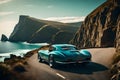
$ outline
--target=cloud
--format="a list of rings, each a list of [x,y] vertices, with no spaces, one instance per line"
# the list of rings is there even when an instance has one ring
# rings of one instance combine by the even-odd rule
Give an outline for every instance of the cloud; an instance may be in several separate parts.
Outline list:
[[[85,17],[86,16],[81,16],[83,17],[52,17],[44,19],[45,20],[56,21],[66,23],[70,23],[77,22],[84,21]]]
[[[0,4],[8,3],[9,2],[14,0],[0,0]]]
[[[16,12],[11,11],[9,12],[0,12],[0,16],[4,16],[14,14]]]
[[[9,37],[9,36],[13,30],[15,25],[17,24],[17,21],[13,20],[8,20],[10,21],[1,21],[0,24],[0,35],[5,34],[5,35]],[[0,37],[1,37],[2,36],[0,36]]]
[[[48,5],[47,8],[53,8],[55,6],[51,5]]]
[[[29,7],[33,7],[35,5],[29,4],[25,5],[25,6]]]

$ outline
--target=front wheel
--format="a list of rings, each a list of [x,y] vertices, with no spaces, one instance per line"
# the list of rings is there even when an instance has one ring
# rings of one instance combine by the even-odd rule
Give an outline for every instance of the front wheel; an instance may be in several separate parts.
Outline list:
[[[56,67],[56,63],[55,63],[53,55],[50,55],[49,58],[49,65],[51,68],[55,68]]]

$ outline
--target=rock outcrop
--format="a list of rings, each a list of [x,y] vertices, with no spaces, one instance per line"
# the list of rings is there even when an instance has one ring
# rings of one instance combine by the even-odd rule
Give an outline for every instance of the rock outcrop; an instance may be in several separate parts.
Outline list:
[[[120,80],[120,15],[119,18],[117,22],[117,27],[118,25],[116,35],[116,54],[115,54],[112,66],[110,70],[111,74],[111,80]]]
[[[19,42],[19,41],[23,42],[25,41],[31,43],[47,43],[45,42],[50,43],[60,43],[56,38],[57,34],[62,31],[68,34],[68,36],[66,35],[67,36],[63,38],[68,40],[64,42],[67,42],[68,43],[72,38],[76,31],[77,31],[78,27],[75,26],[75,24],[73,25],[74,24],[70,25],[71,24],[57,22],[51,21],[42,20],[27,16],[23,15],[21,15],[18,23],[15,27],[14,30],[11,35],[10,34],[9,40],[13,42]],[[64,34],[63,35],[59,35],[60,38],[61,36],[61,39]],[[61,41],[62,43],[62,38]]]
[[[120,54],[120,15],[117,23],[117,24],[118,28],[117,26],[116,38],[116,52]]]
[[[118,0],[107,0],[106,2],[96,9],[91,13],[87,16],[85,20],[79,29],[76,33],[74,37],[71,41],[71,43],[76,45],[78,48],[93,47],[112,47],[116,45],[116,43],[118,45],[117,47],[118,49],[119,44],[120,44],[118,39],[120,39],[120,37],[118,35],[120,31],[120,29],[118,28],[120,25],[118,23],[120,15],[120,1]],[[117,32],[117,38],[116,37],[116,30]],[[116,42],[116,38],[117,40],[117,43]]]
[[[2,34],[1,41],[8,41],[8,39],[6,35]]]

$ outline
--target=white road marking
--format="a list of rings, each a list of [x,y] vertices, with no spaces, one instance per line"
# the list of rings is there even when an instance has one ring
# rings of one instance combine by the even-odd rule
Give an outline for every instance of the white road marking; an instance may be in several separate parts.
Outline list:
[[[65,79],[67,78],[62,75],[58,73],[56,73],[56,75],[64,79]]]

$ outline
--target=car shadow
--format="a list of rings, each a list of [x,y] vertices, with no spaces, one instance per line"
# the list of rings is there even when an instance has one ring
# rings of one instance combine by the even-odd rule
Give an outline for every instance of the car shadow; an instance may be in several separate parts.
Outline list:
[[[90,62],[90,63],[85,66],[84,66],[81,64],[77,65],[79,64],[74,65],[76,64],[72,65],[74,64],[70,65],[71,64],[67,65],[60,65],[55,68],[55,69],[64,71],[73,73],[82,74],[92,74],[93,72],[104,71],[108,70],[108,68],[103,65],[93,62]]]

